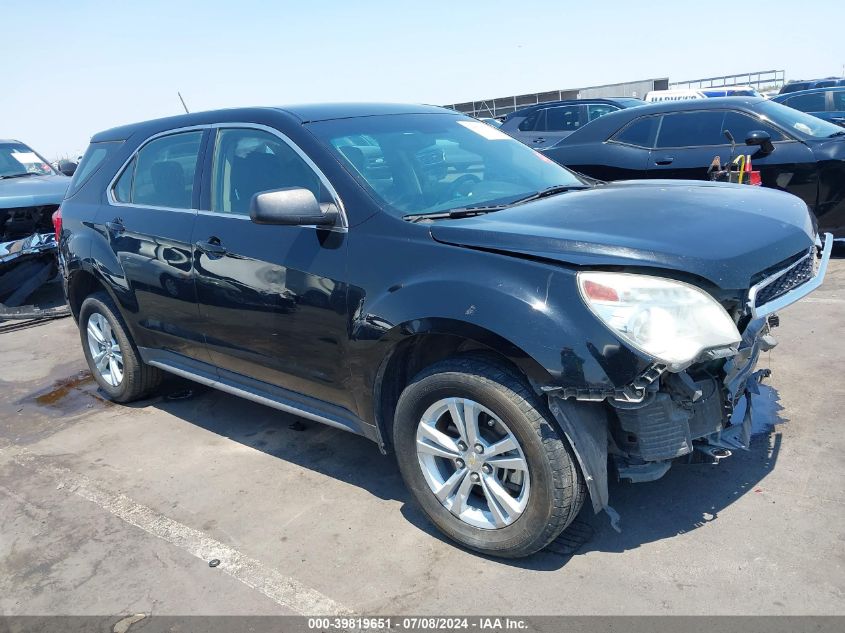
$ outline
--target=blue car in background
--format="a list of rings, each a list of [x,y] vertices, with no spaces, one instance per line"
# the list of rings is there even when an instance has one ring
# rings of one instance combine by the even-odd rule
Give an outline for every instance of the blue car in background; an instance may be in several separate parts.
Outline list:
[[[778,94],[781,95],[818,88],[824,88],[840,86],[845,86],[845,78],[827,77],[827,78],[808,80],[801,80],[791,81],[782,86]]]
[[[828,121],[835,123],[841,126],[845,126],[845,85],[836,87],[818,88],[782,94],[772,98],[772,101],[777,102]]]
[[[71,178],[53,168],[46,159],[26,145],[16,140],[0,140],[0,243],[30,236],[35,233],[51,233],[53,229],[51,217],[63,199]]]

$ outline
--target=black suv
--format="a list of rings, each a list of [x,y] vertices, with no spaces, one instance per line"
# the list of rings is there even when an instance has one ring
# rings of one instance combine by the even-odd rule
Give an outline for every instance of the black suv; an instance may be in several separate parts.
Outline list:
[[[749,441],[750,411],[745,404],[761,375],[753,370],[759,353],[773,345],[769,315],[820,285],[833,241],[820,242],[805,203],[790,195],[770,190],[702,182],[590,184],[487,124],[437,107],[383,105],[320,105],[285,108],[250,108],[193,114],[117,128],[95,135],[60,211],[60,256],[69,304],[78,322],[85,355],[100,388],[118,403],[150,395],[164,370],[288,412],[372,438],[384,452],[394,451],[407,486],[432,521],[449,536],[471,549],[502,556],[525,556],[545,546],[573,520],[589,492],[594,511],[608,508],[608,456],[618,476],[640,482],[661,477],[673,459],[697,449],[722,456]]]

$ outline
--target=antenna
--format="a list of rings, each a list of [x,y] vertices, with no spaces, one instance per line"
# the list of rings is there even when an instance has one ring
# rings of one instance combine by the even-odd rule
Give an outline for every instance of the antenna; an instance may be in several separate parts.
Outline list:
[[[177,90],[177,95],[178,95],[183,107],[185,111],[185,113],[189,113],[188,107],[187,106],[180,92],[178,91]]]

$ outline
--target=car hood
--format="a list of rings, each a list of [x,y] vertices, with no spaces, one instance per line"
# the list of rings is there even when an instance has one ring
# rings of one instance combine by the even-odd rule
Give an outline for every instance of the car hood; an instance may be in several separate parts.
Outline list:
[[[431,225],[432,238],[443,243],[552,260],[577,266],[642,266],[684,271],[704,278],[724,289],[748,289],[754,275],[812,246],[815,240],[813,221],[805,203],[796,197],[779,191],[750,186],[698,181],[645,180],[613,182],[583,191],[573,191],[481,216],[457,220],[442,220]]]
[[[0,209],[7,208],[60,204],[71,181],[69,177],[62,175],[46,175],[42,176],[29,176],[7,179],[0,179]]]

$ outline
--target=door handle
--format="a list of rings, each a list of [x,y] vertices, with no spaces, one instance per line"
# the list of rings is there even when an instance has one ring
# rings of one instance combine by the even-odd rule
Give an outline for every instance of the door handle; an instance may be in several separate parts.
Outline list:
[[[546,139],[543,137],[537,137],[533,139],[532,138],[532,143],[541,143],[545,142]]]
[[[115,218],[111,221],[105,223],[105,228],[111,233],[116,235],[125,232],[125,227],[121,218]]]
[[[673,160],[674,162],[674,157],[670,156],[664,156],[655,160],[655,164],[658,165],[667,165],[672,164]]]
[[[211,237],[206,241],[198,241],[194,244],[198,249],[208,255],[221,257],[227,254],[228,252],[227,248],[221,244],[219,238],[215,237]]]

